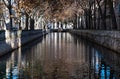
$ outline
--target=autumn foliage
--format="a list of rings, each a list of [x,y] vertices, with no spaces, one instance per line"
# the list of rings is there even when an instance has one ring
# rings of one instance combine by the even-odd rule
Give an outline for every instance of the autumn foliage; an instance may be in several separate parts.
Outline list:
[[[80,0],[23,0],[23,2],[22,2],[24,6],[25,9],[26,7],[27,11],[29,8],[29,12],[31,12],[37,8],[38,8],[37,11],[41,13],[43,15],[48,19],[55,19],[62,20],[69,19],[75,16],[75,15],[79,15],[83,13],[83,8],[86,4],[87,1],[85,0],[84,1]]]

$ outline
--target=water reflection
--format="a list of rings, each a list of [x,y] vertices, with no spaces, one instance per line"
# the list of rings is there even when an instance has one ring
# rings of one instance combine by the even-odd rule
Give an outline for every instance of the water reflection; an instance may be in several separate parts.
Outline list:
[[[6,41],[5,39],[6,45],[7,43],[10,47],[11,45],[11,48],[16,48],[21,46],[21,32],[22,34],[21,30],[16,31],[12,31],[6,30],[5,33],[5,37]]]
[[[22,48],[23,49],[20,48],[9,55],[6,56],[2,58],[0,58],[0,79],[6,78],[9,79],[119,79],[120,77],[120,59],[120,55],[117,54],[109,50],[93,44],[88,41],[84,40],[77,36],[69,34],[70,33],[53,33],[46,35],[43,39],[39,39],[39,41],[36,41],[27,46]]]

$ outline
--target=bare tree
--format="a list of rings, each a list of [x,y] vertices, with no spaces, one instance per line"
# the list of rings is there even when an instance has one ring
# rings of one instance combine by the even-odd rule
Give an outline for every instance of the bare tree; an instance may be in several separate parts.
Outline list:
[[[11,0],[5,0],[7,1],[3,0],[2,0],[4,4],[8,9],[9,14],[10,18],[9,16],[10,20],[10,25],[8,29],[11,30],[13,26],[12,21],[12,7]]]

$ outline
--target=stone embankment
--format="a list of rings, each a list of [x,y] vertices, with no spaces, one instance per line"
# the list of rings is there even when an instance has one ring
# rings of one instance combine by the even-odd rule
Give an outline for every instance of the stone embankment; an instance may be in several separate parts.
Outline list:
[[[0,34],[0,56],[5,55],[5,54],[14,50],[19,47],[21,47],[21,46],[26,44],[44,35],[48,33],[49,32],[41,30],[37,30],[31,31],[33,30],[29,31],[24,31],[18,30],[20,31],[1,31]]]
[[[70,32],[81,36],[89,40],[91,40],[91,41],[101,45],[108,48],[120,53],[120,31],[108,31],[104,30],[106,31],[102,30],[70,30]]]

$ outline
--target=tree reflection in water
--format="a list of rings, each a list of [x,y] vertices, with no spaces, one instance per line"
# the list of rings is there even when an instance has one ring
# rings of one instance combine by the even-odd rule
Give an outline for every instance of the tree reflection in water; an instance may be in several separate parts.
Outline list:
[[[53,33],[46,35],[43,39],[43,40],[33,42],[33,43],[15,51],[10,55],[4,57],[0,59],[0,73],[3,73],[2,75],[0,74],[0,77],[4,78],[23,79],[118,79],[120,78],[119,75],[120,75],[119,70],[120,64],[119,66],[120,55],[117,54],[112,51],[109,50],[94,44],[84,39],[84,40],[78,37],[79,36],[72,35],[68,33]],[[15,76],[13,75],[16,73],[17,73]],[[14,70],[14,74],[13,72]]]

